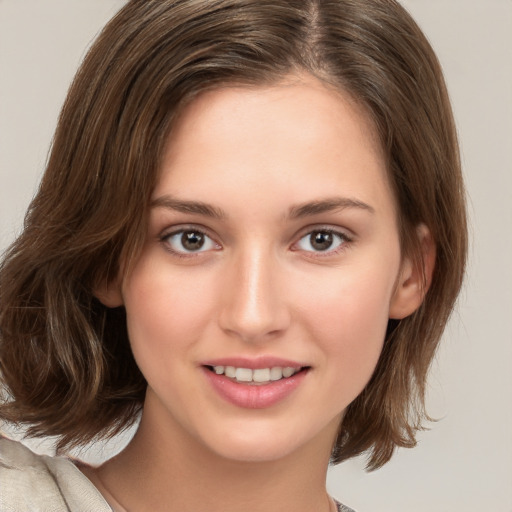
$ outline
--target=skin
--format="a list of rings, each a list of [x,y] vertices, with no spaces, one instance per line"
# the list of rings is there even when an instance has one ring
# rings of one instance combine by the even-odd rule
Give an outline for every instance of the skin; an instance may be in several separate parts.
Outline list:
[[[171,134],[153,195],[146,244],[131,273],[96,294],[108,306],[126,306],[131,346],[137,362],[149,384],[140,428],[124,452],[88,474],[110,499],[130,510],[200,512],[207,502],[209,511],[282,511],[284,502],[293,511],[330,510],[324,482],[331,448],[344,412],[370,379],[379,357],[388,319],[408,316],[420,305],[424,292],[417,269],[400,251],[396,204],[387,179],[386,163],[372,125],[363,109],[344,93],[329,89],[312,77],[300,75],[266,88],[228,87],[203,94],[187,107]],[[309,369],[297,388],[277,404],[257,409],[238,407],[221,398],[205,377],[204,361],[224,357],[257,358],[263,355],[298,361]],[[181,231],[202,232],[207,236],[200,250],[187,252],[181,243]],[[331,247],[312,245],[311,234],[327,237],[333,231]],[[209,204],[209,210],[197,208],[197,202]]]

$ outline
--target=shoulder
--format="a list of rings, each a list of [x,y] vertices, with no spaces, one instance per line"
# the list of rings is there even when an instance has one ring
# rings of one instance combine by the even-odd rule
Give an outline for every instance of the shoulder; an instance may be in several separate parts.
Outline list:
[[[20,443],[9,439],[0,435],[0,512],[43,511],[49,510],[76,511],[93,510],[97,512],[111,512],[110,508],[99,492],[68,458],[60,457],[52,457],[36,454]]]

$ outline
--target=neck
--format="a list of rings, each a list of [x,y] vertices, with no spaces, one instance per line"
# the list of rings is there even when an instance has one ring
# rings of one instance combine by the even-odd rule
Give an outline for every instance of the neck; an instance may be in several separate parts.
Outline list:
[[[173,431],[171,435],[155,427],[155,423],[144,414],[137,434],[125,450],[96,470],[96,475],[112,497],[127,510],[181,512],[201,512],[207,509],[211,512],[233,512],[243,510],[255,512],[281,512],[285,509],[300,512],[315,510],[328,512],[332,510],[325,487],[326,474],[331,447],[325,440],[325,436],[312,442],[293,453],[276,460],[254,462],[229,460],[207,449],[184,432]],[[333,438],[336,431],[337,422],[333,422]]]

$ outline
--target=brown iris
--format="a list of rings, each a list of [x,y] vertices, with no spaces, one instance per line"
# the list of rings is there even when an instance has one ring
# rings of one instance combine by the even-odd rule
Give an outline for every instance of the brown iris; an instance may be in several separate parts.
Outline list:
[[[310,234],[310,241],[311,245],[315,250],[322,251],[328,250],[332,246],[333,242],[333,234],[329,232],[323,231],[317,231]]]
[[[205,236],[201,233],[196,231],[187,231],[182,234],[181,239],[181,243],[184,248],[189,251],[196,251],[202,248],[204,244],[205,240]]]

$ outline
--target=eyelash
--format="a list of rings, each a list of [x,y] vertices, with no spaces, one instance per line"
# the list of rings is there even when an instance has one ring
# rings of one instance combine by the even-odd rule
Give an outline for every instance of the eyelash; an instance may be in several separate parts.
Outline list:
[[[347,245],[353,241],[353,238],[342,231],[328,227],[320,227],[311,228],[300,237],[299,240],[292,245],[292,250],[300,250],[295,248],[300,242],[316,233],[327,234],[332,236],[338,238],[339,242],[338,246],[333,249],[328,249],[324,251],[303,251],[314,256],[311,257],[320,258],[327,257],[339,254],[347,249]]]
[[[342,231],[327,227],[314,227],[303,233],[297,241],[291,247],[291,251],[300,251],[298,244],[303,240],[317,233],[327,234],[337,238],[339,242],[338,246],[333,249],[328,249],[324,251],[304,250],[308,255],[315,255],[310,257],[319,258],[332,256],[339,254],[347,249],[347,245],[353,241],[353,238]],[[179,258],[191,258],[198,257],[201,253],[210,251],[211,249],[192,251],[179,251],[172,248],[169,240],[173,237],[179,235],[183,236],[186,233],[199,234],[209,240],[215,246],[214,250],[218,250],[222,248],[205,230],[197,226],[186,226],[163,234],[160,238],[160,242],[164,245],[167,251]]]
[[[182,236],[186,233],[193,233],[202,235],[205,239],[209,239],[216,247],[220,249],[222,247],[204,230],[199,227],[195,226],[186,226],[188,227],[183,227],[164,234],[160,237],[160,241],[171,254],[179,258],[189,258],[196,257],[200,254],[207,251],[203,250],[186,252],[188,251],[179,251],[172,248],[170,244],[170,239],[175,236],[180,235]]]

